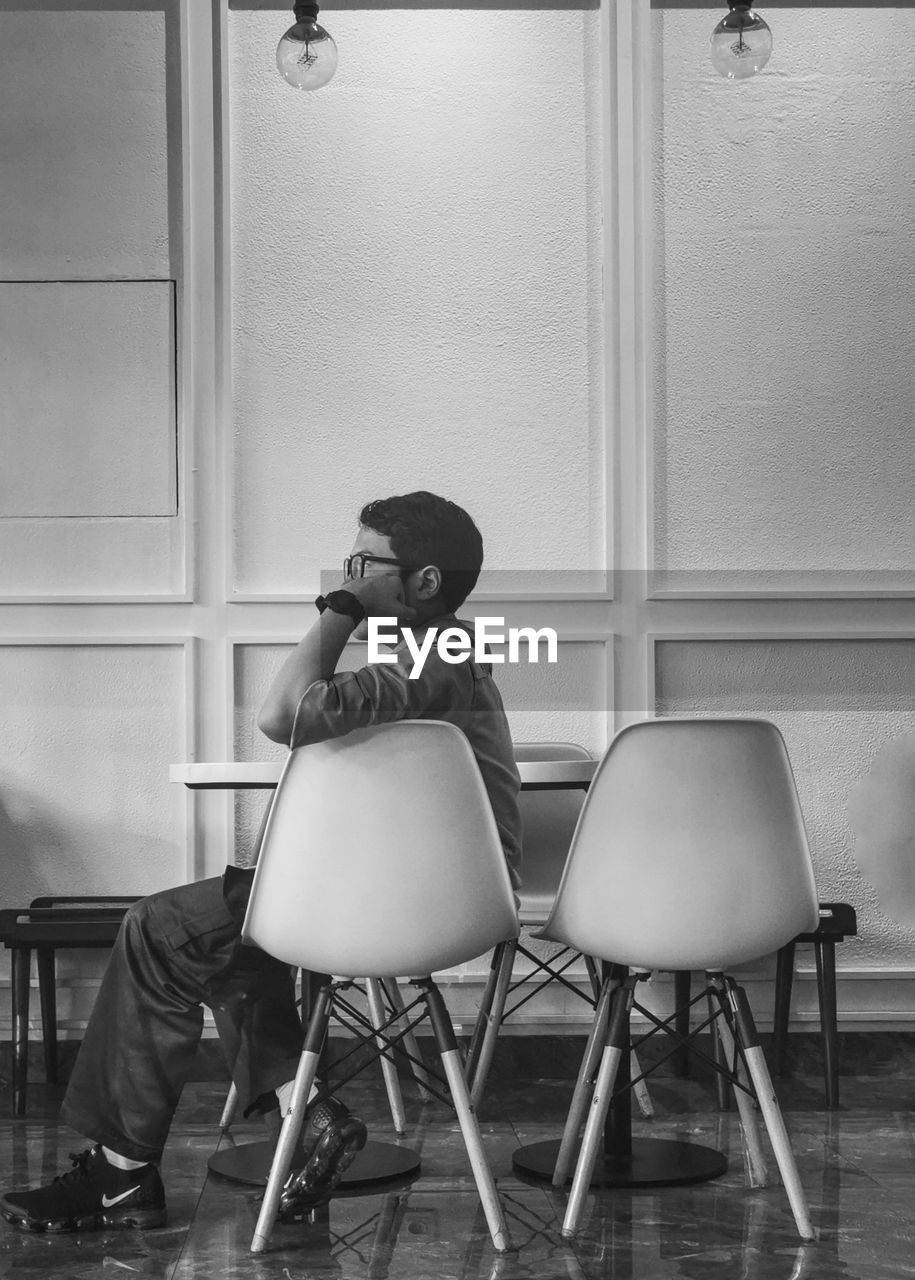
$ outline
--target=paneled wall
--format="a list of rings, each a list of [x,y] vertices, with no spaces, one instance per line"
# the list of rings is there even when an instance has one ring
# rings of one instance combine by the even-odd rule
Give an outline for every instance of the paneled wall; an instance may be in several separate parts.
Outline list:
[[[446,493],[472,511],[488,537],[487,566],[501,595],[517,570],[540,576],[549,591],[571,571],[603,570],[606,550],[600,237],[602,149],[599,13],[595,8],[562,6],[551,17],[549,56],[544,57],[543,14],[510,5],[506,9],[338,11],[332,23],[345,67],[326,94],[294,95],[276,72],[270,55],[283,19],[275,12],[232,7],[229,24],[234,411],[233,592],[239,597],[288,597],[317,592],[320,570],[336,569],[351,540],[354,513],[371,497],[423,487]]]
[[[341,51],[337,77],[318,94],[296,93],[277,76],[272,58],[290,7],[272,0],[114,0],[19,7],[0,0],[0,69],[9,106],[0,118],[0,676],[9,726],[0,771],[4,906],[48,890],[145,892],[247,860],[265,796],[182,792],[167,781],[171,761],[282,755],[256,731],[257,708],[273,672],[313,618],[313,597],[335,581],[366,499],[421,486],[444,492],[475,514],[487,544],[487,571],[465,612],[559,631],[559,663],[502,668],[499,677],[516,738],[577,740],[599,755],[616,728],[643,715],[765,715],[780,724],[796,767],[822,893],[856,903],[863,936],[841,950],[840,1011],[846,1026],[907,1024],[913,1007],[912,927],[868,855],[876,810],[893,812],[894,847],[904,854],[909,770],[899,766],[914,732],[915,550],[907,501],[913,469],[913,251],[906,231],[913,202],[915,95],[906,69],[915,51],[911,10],[830,9],[832,61],[817,55],[824,11],[777,6],[771,66],[747,84],[725,84],[707,64],[707,38],[721,11],[620,0],[559,0],[553,5],[321,9]],[[77,955],[64,964],[63,1023],[79,1036],[101,960]],[[527,1006],[519,1028],[581,1027],[584,1010],[561,996]],[[487,960],[449,975],[455,1017],[470,1017]],[[771,1006],[770,962],[747,973],[763,1023]],[[800,981],[797,1023],[812,1016],[812,982]]]

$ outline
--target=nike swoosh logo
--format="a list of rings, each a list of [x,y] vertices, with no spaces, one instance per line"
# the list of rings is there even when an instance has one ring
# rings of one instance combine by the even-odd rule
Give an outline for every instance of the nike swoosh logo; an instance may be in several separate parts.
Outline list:
[[[103,1193],[102,1200],[102,1205],[106,1208],[114,1206],[128,1197],[140,1189],[138,1185],[117,1196],[109,1198]]]

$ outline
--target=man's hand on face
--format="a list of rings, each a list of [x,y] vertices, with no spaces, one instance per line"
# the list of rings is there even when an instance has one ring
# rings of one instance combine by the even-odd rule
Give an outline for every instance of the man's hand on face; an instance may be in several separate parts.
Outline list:
[[[400,623],[407,623],[416,617],[416,610],[405,603],[403,582],[399,573],[380,573],[344,581],[339,588],[356,596],[368,616],[383,617],[396,617]]]

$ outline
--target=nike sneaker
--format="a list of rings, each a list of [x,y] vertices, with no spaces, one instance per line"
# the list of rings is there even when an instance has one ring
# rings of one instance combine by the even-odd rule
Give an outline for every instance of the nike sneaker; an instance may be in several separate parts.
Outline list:
[[[78,1154],[70,1153],[73,1167],[46,1186],[31,1190],[8,1192],[0,1198],[0,1216],[18,1228],[35,1233],[85,1232],[109,1229],[162,1227],[166,1221],[165,1193],[158,1168],[150,1163],[135,1170],[125,1171],[108,1163],[100,1144]]]
[[[295,1221],[307,1215],[310,1210],[327,1199],[339,1183],[345,1171],[366,1143],[367,1131],[364,1122],[351,1114],[348,1108],[333,1096],[316,1100],[309,1106],[301,1138],[303,1166],[291,1173],[282,1192],[279,1213],[280,1220],[287,1222]]]

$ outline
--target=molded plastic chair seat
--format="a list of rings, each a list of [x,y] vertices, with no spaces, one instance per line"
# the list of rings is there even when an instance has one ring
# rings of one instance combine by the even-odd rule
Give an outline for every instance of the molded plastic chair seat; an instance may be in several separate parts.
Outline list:
[[[814,1238],[807,1204],[745,994],[726,970],[772,952],[817,925],[817,895],[802,816],[784,742],[775,726],[763,720],[653,720],[630,726],[617,735],[594,775],[544,936],[639,972],[622,982],[606,979],[584,1061],[596,1064],[601,1040],[600,1066],[580,1074],[556,1164],[554,1183],[562,1186],[571,1165],[580,1126],[588,1115],[562,1233],[574,1235],[596,1163],[604,1122],[620,1060],[629,1047],[629,1018],[639,977],[656,970],[700,970],[710,974],[709,989],[718,1009],[716,1024],[731,1068],[754,1186],[765,1180],[765,1164],[751,1096],[761,1109],[801,1237]]]
[[[470,1102],[452,1024],[431,974],[469,960],[518,933],[519,926],[505,858],[484,784],[467,739],[455,726],[435,721],[402,721],[353,732],[345,737],[291,751],[270,810],[242,936],[287,964],[347,979],[405,977],[413,979],[427,1010],[496,1250],[509,1248],[504,1217]],[[252,1244],[252,1252],[262,1252],[269,1239],[334,1004],[345,982],[322,987],[313,1013]]]

